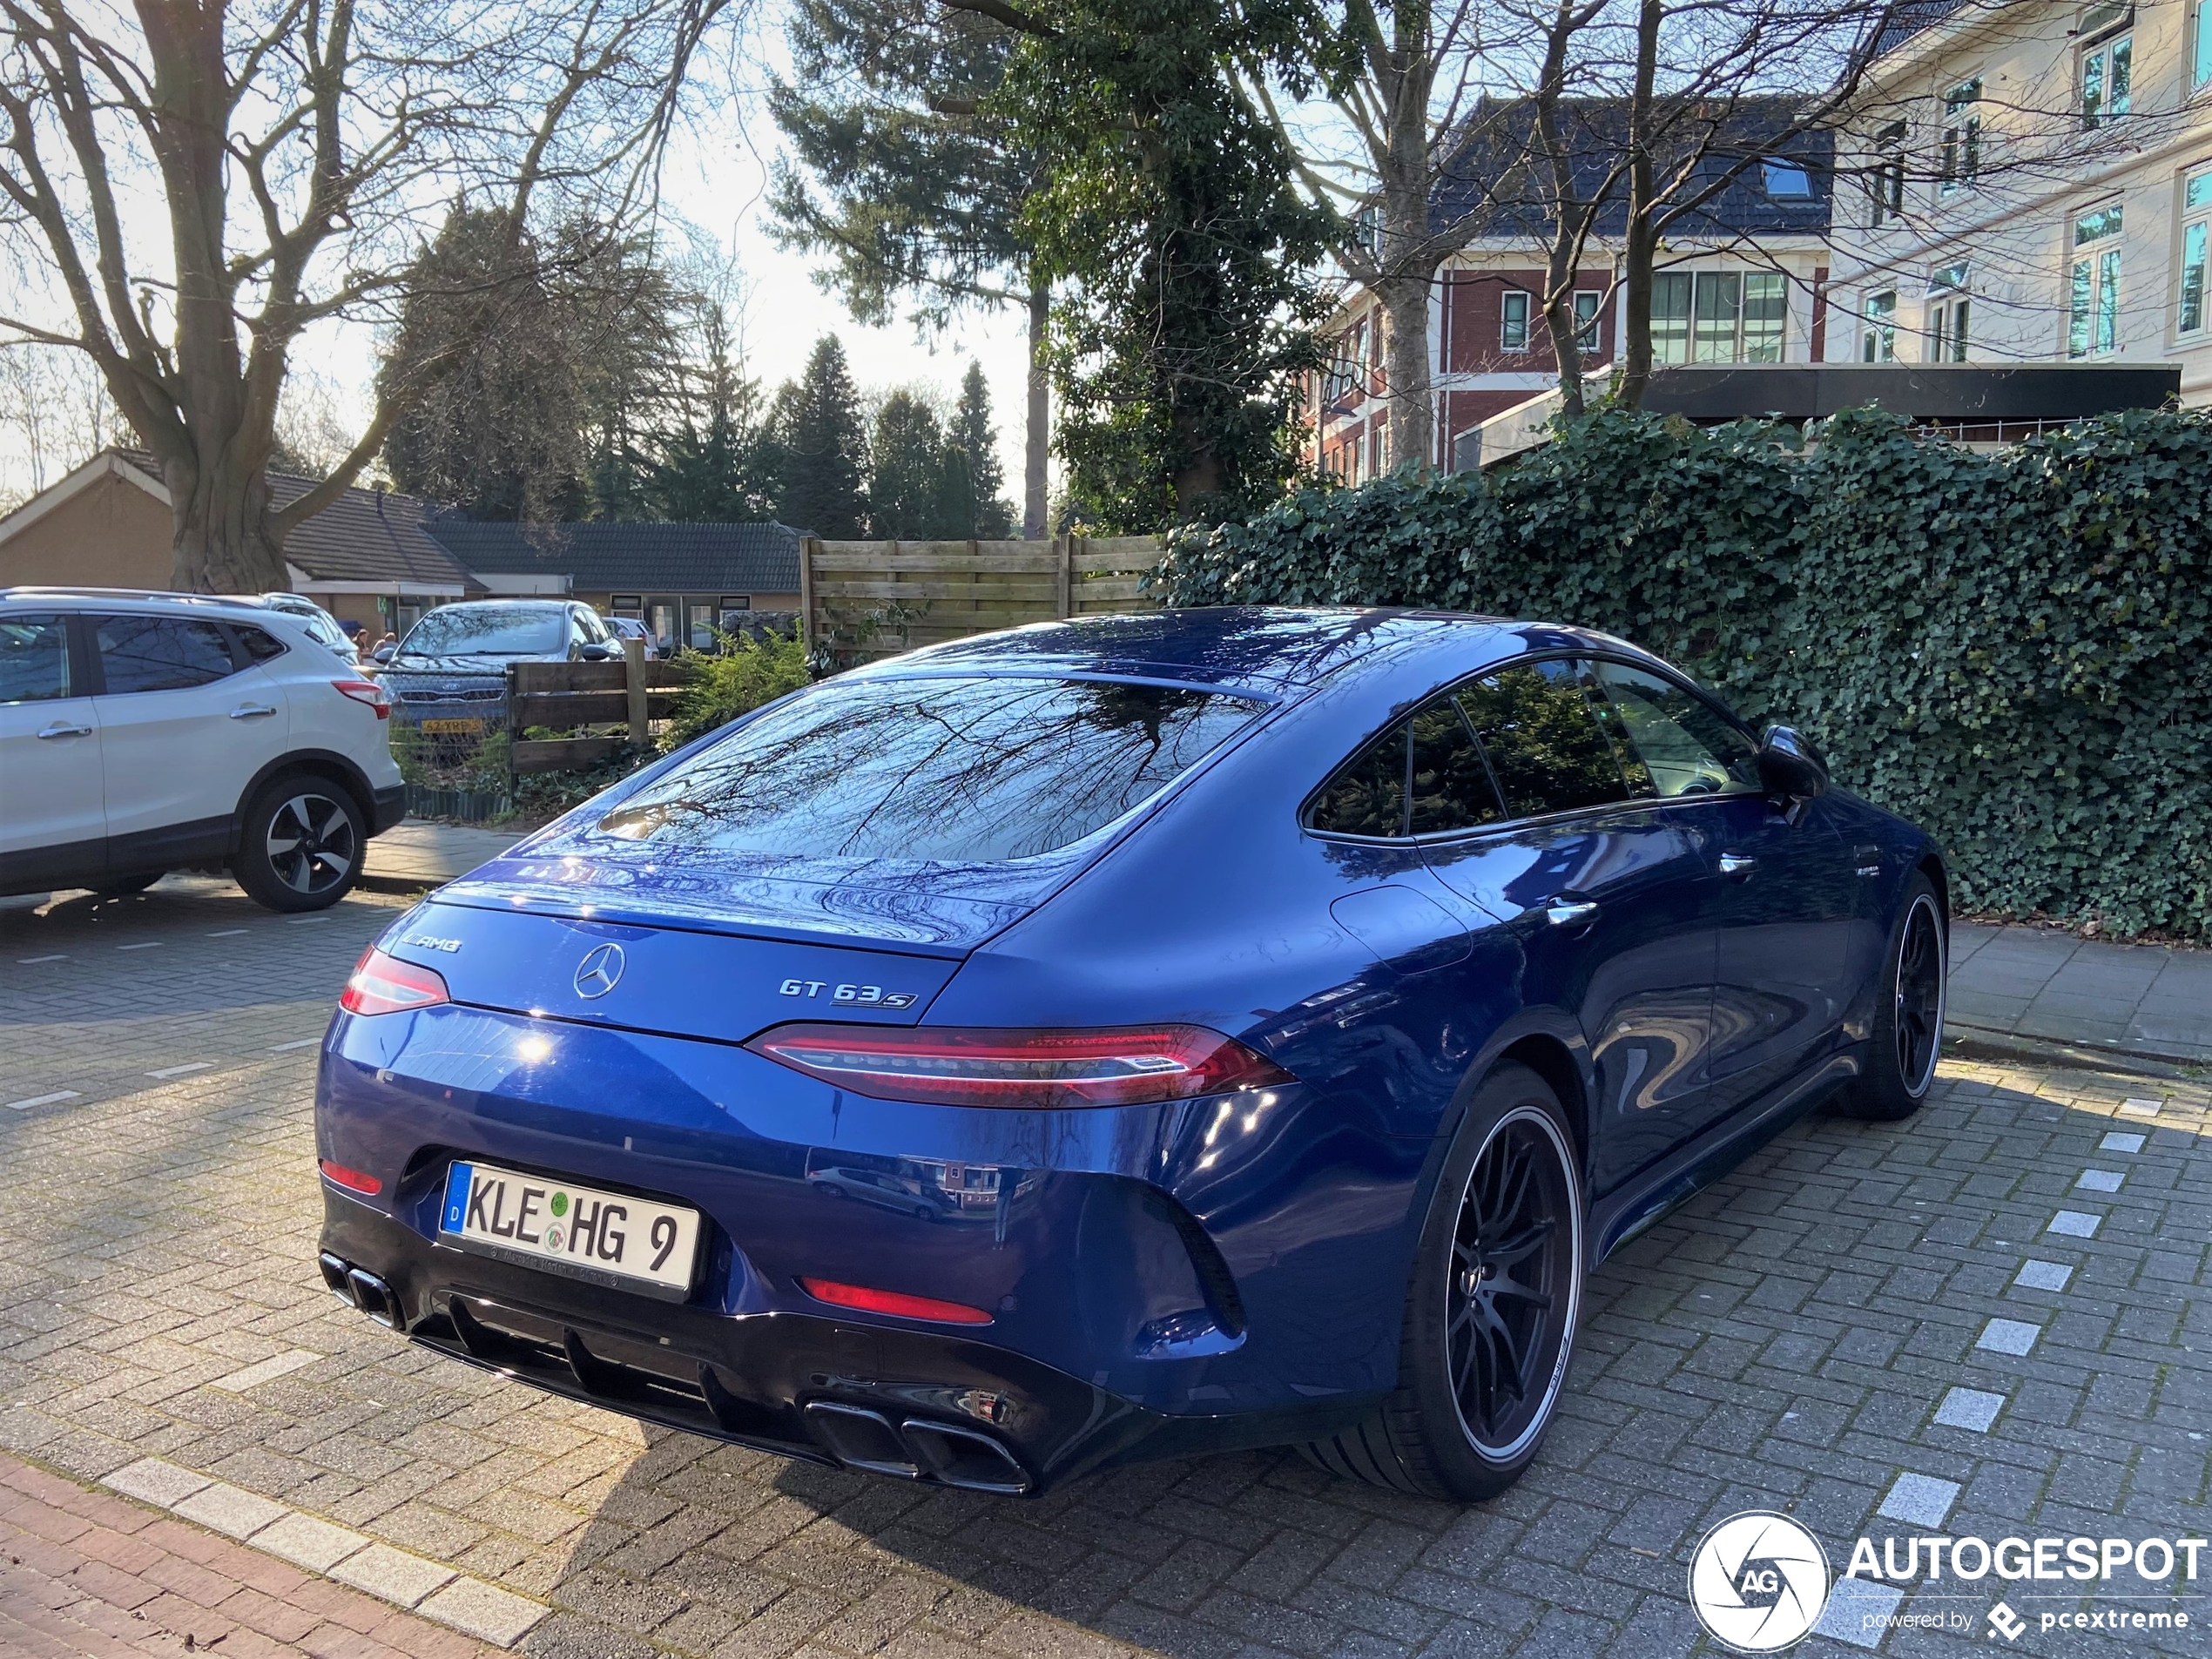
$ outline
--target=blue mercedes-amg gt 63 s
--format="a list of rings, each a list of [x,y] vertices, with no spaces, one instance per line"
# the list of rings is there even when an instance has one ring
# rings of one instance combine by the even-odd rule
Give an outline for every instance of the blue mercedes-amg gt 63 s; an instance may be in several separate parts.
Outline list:
[[[1218,610],[1091,618],[974,637],[835,676],[737,721],[630,779],[411,910],[359,962],[320,1055],[316,1129],[327,1211],[320,1264],[338,1295],[422,1345],[577,1399],[789,1456],[994,1493],[1021,1494],[1132,1460],[1290,1443],[1336,1472],[1454,1501],[1495,1495],[1529,1464],[1558,1406],[1590,1267],[1798,1115],[1831,1098],[1865,1118],[1903,1118],[1927,1095],[1940,1045],[1947,931],[1946,869],[1926,834],[1830,784],[1817,752],[1785,727],[1757,734],[1669,664],[1616,639],[1565,627],[1416,610]]]

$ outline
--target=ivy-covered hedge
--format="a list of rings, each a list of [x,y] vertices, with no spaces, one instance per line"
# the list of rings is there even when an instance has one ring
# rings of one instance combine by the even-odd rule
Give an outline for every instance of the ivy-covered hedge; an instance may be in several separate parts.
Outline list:
[[[1172,604],[1407,604],[1577,624],[1623,636],[1678,663],[1755,720],[1797,724],[1822,744],[1840,781],[1928,827],[1952,858],[1964,908],[2100,921],[2111,932],[2212,936],[2212,415],[2128,411],[1985,455],[1913,434],[1898,417],[1857,410],[1824,423],[1809,449],[1790,428],[1755,421],[1703,430],[1661,416],[1602,412],[1486,475],[1387,477],[1357,489],[1306,489],[1249,523],[1178,533],[1158,577]]]

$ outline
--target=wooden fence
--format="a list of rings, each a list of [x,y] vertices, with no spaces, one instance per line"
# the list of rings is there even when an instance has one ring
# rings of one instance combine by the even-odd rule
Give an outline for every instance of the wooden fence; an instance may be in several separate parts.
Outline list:
[[[810,645],[827,651],[840,667],[981,632],[1072,617],[1150,610],[1159,602],[1140,590],[1141,578],[1157,566],[1162,549],[1155,536],[1097,538],[1062,536],[1048,542],[997,541],[917,542],[801,541],[801,600]]]
[[[626,640],[624,662],[515,663],[509,666],[508,693],[510,716],[512,771],[516,774],[585,770],[630,747],[643,748],[650,742],[649,721],[672,716],[677,696],[690,672],[680,661],[648,661],[643,655],[643,640]],[[602,725],[624,727],[618,733],[549,739],[527,739],[522,734],[531,727],[571,728]]]

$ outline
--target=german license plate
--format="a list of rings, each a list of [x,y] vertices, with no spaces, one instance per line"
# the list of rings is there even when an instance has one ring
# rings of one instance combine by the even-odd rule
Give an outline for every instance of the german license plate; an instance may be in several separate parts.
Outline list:
[[[462,1247],[573,1277],[681,1297],[691,1285],[701,1228],[698,1211],[475,1163],[456,1162],[451,1166],[441,1213],[441,1237]]]
[[[482,718],[435,718],[422,719],[419,724],[419,729],[427,733],[449,735],[479,735],[483,732],[485,723]]]

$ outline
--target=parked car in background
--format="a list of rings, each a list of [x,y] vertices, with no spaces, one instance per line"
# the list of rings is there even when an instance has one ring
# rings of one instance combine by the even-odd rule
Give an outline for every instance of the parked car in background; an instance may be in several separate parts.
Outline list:
[[[0,893],[85,887],[112,894],[141,891],[171,869],[224,869],[257,901],[278,911],[312,911],[334,903],[354,886],[368,840],[404,816],[404,786],[386,741],[388,702],[381,687],[333,655],[304,618],[260,603],[154,592],[18,587],[0,591]]]
[[[389,654],[376,652],[383,666],[379,677],[408,723],[434,738],[471,740],[487,734],[487,722],[503,718],[508,665],[518,662],[607,661],[619,659],[623,651],[600,617],[586,604],[561,600],[504,599],[455,603],[428,610]]]
[[[648,658],[662,658],[670,655],[644,621],[635,617],[619,616],[603,616],[600,620],[617,644],[628,638],[637,638],[644,641]]]
[[[1338,1474],[1453,1502],[1495,1497],[1527,1468],[1559,1406],[1591,1268],[1824,1100],[1867,1119],[1903,1119],[1928,1097],[1941,1041],[1949,880],[1925,833],[1832,785],[1817,752],[1784,726],[1757,732],[1672,666],[1616,639],[1571,627],[1431,612],[1219,609],[1086,618],[958,640],[849,671],[774,701],[617,785],[399,919],[360,962],[330,1028],[316,1085],[325,1279],[340,1296],[430,1349],[609,1409],[798,1458],[1009,1494],[1145,1458],[1292,1443]]]
[[[341,624],[319,604],[302,596],[280,591],[260,595],[260,603],[304,621],[314,637],[345,661],[358,664],[359,652],[355,643]]]

